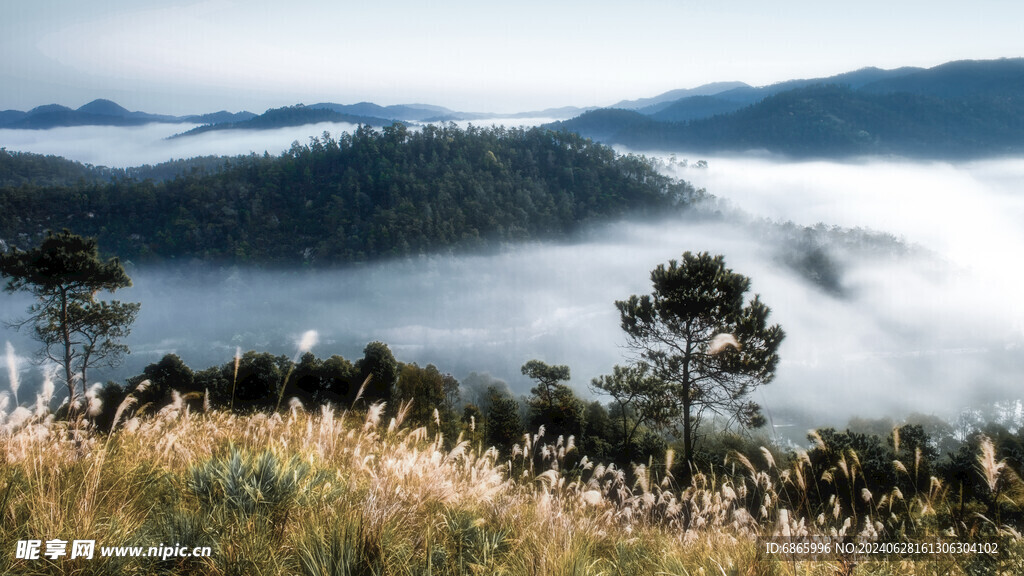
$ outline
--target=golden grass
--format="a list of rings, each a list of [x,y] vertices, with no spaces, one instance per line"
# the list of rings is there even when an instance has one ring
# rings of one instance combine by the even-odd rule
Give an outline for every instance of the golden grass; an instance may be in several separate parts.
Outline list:
[[[194,413],[181,401],[152,417],[128,417],[107,437],[38,415],[9,428],[0,438],[5,457],[0,480],[0,571],[4,574],[498,574],[525,575],[642,574],[661,575],[934,574],[938,575],[1020,573],[1024,548],[1013,531],[997,527],[1001,553],[993,559],[972,555],[928,557],[916,560],[830,556],[819,561],[767,554],[763,540],[828,538],[867,542],[881,537],[885,515],[902,514],[930,527],[917,530],[922,539],[951,540],[934,520],[945,499],[940,486],[920,495],[854,493],[848,497],[872,504],[871,518],[850,518],[851,503],[838,497],[805,515],[811,465],[804,454],[788,464],[776,461],[766,449],[763,469],[737,453],[727,463],[738,471],[729,477],[697,474],[686,487],[641,465],[629,472],[583,458],[579,465],[566,470],[566,455],[575,451],[571,437],[545,444],[542,434],[527,436],[508,461],[498,461],[497,451],[458,440],[447,450],[441,437],[429,437],[426,429],[402,426],[401,417],[382,423],[383,406],[372,406],[365,414],[337,413],[326,406],[311,415],[295,405],[286,414],[240,416],[224,412]],[[122,558],[16,560],[15,543],[21,539],[95,539],[99,546],[180,544],[213,547],[211,558],[166,560]],[[857,478],[859,463],[856,453],[843,455],[829,477]],[[978,460],[995,485],[1002,468],[987,451]]]

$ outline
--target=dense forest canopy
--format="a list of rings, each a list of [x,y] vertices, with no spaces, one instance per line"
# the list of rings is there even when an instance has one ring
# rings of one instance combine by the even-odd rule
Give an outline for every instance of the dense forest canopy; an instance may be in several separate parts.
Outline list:
[[[66,228],[98,239],[103,248],[135,262],[177,259],[283,265],[299,263],[322,266],[499,242],[566,235],[582,223],[634,213],[651,214],[682,208],[697,193],[692,187],[659,174],[650,160],[632,155],[623,156],[579,136],[542,129],[468,128],[430,125],[415,132],[398,123],[378,131],[365,126],[335,138],[326,133],[304,145],[296,143],[280,157],[258,156],[236,159],[216,170],[195,170],[162,182],[124,177],[109,182],[85,177],[70,185],[67,178],[53,186],[15,177],[16,166],[0,191],[0,238],[13,245],[33,245],[47,230]],[[19,156],[7,155],[6,162],[16,164]]]

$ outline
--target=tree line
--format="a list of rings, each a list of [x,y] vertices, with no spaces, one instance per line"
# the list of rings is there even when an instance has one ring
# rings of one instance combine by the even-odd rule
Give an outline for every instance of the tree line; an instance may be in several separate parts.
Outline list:
[[[115,181],[146,181],[161,182],[189,174],[212,173],[218,172],[245,157],[203,156],[171,160],[153,165],[148,164],[125,168],[112,168],[81,163],[57,156],[15,151],[0,148],[0,189],[25,187],[30,189],[51,188],[80,188],[89,185],[105,185]]]

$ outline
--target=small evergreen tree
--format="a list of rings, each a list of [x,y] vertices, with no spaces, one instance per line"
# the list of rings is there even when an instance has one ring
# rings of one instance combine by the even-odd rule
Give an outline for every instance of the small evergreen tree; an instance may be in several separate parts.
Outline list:
[[[88,387],[88,369],[100,366],[115,367],[130,350],[119,341],[127,336],[139,310],[140,304],[98,300],[96,295],[131,286],[131,281],[117,257],[105,261],[100,258],[96,240],[79,236],[65,230],[56,234],[49,232],[40,246],[28,251],[15,249],[0,255],[0,275],[8,280],[5,289],[9,292],[23,291],[32,295],[36,301],[28,308],[29,316],[12,324],[18,327],[31,326],[35,338],[42,346],[38,355],[61,366],[70,404],[69,417],[73,417],[75,408]],[[76,392],[75,380],[81,380],[81,393]]]
[[[772,381],[779,358],[777,352],[784,336],[782,329],[766,322],[771,310],[756,296],[744,306],[744,296],[750,286],[750,279],[727,268],[723,257],[685,252],[681,261],[671,260],[667,266],[661,264],[650,274],[654,289],[651,295],[631,296],[628,300],[616,302],[629,346],[653,369],[653,375],[670,386],[682,419],[684,461],[691,464],[694,452],[695,431],[706,411],[722,414],[746,426],[757,427],[765,423],[759,406],[748,398],[755,388]]]
[[[361,400],[368,404],[380,401],[389,401],[399,376],[399,370],[398,363],[387,345],[377,340],[368,344],[364,349],[364,357],[356,363],[355,368],[359,376],[359,386],[370,376],[370,381],[366,384]],[[359,389],[354,390],[350,389],[351,399],[354,403]]]
[[[170,400],[172,390],[183,394],[194,391],[204,391],[195,387],[195,377],[193,372],[176,354],[167,354],[158,362],[146,366],[141,374],[131,378],[127,381],[128,391],[134,395],[138,402],[137,406],[140,411],[145,407],[147,411],[152,412],[167,404]],[[139,387],[143,382],[148,380],[149,384]]]
[[[491,387],[485,426],[485,440],[488,445],[496,447],[503,456],[507,456],[515,443],[519,441],[524,432],[519,413],[519,404],[514,398],[502,393],[497,387]]]
[[[532,432],[544,425],[546,436],[552,438],[573,436],[580,437],[584,423],[584,405],[574,394],[571,388],[562,383],[570,378],[569,366],[562,365],[550,365],[538,360],[531,360],[522,366],[521,370],[523,374],[537,381],[537,386],[531,389],[531,395],[528,401],[529,407],[529,427]]]

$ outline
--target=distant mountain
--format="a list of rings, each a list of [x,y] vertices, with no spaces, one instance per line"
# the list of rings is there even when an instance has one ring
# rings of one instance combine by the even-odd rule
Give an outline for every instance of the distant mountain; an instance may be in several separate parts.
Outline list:
[[[26,112],[14,110],[5,110],[0,112],[0,128],[4,127],[9,124],[11,124],[24,118],[27,114]]]
[[[42,105],[32,109],[28,113],[28,115],[53,114],[69,113],[74,111],[73,109],[57,104],[51,104],[47,105]]]
[[[312,109],[325,109],[348,115],[407,121],[420,121],[441,115],[453,115],[458,113],[443,107],[427,105],[400,105],[382,106],[368,102],[362,102],[356,104],[346,105],[331,103],[319,103],[305,107]]]
[[[816,85],[829,84],[842,85],[857,89],[868,84],[885,79],[902,77],[923,70],[919,68],[906,67],[890,70],[885,70],[873,67],[867,67],[855,71],[843,73],[834,76],[808,79],[797,79],[785,81],[762,87],[742,87],[722,92],[714,95],[718,98],[743,104],[750,104],[758,102],[769,96],[790,90]]]
[[[235,113],[224,111],[194,115],[178,116],[131,112],[111,100],[97,99],[77,109],[55,104],[39,106],[27,112],[15,110],[0,111],[0,128],[19,129],[45,129],[57,127],[94,125],[127,126],[151,123],[189,123],[205,125],[231,124],[231,129],[257,129],[299,125],[300,117],[308,118],[309,122],[338,121],[377,125],[398,121],[411,122],[439,122],[516,117],[570,118],[592,108],[567,107],[511,114],[461,112],[430,104],[410,104],[383,106],[369,102],[346,104],[324,102],[306,106],[301,105],[270,110],[260,116],[272,116],[249,123],[259,115],[246,111]],[[331,112],[342,116],[333,116],[310,112],[290,113],[293,119],[283,120],[280,110],[304,107],[307,111],[318,110]],[[197,131],[202,132],[213,129],[204,126]]]
[[[924,95],[947,99],[967,99],[1018,98],[1024,95],[1024,58],[983,61],[955,61],[924,70],[918,70],[911,74],[876,80],[863,86],[862,90],[873,93],[895,93],[899,92]]]
[[[0,128],[17,129],[46,129],[58,127],[97,125],[106,126],[133,126],[154,123],[183,123],[214,124],[224,122],[239,122],[254,118],[255,114],[248,112],[231,113],[224,111],[209,114],[181,116],[154,114],[128,110],[113,101],[102,99],[98,99],[84,105],[77,109],[55,104],[39,106],[27,112],[12,110],[0,112]]]
[[[439,123],[463,121],[478,121],[482,124],[486,124],[488,120],[543,118],[558,119],[568,119],[598,108],[594,107],[584,107],[566,106],[540,110],[512,113],[485,113],[463,112],[452,112],[423,119],[421,123]]]
[[[647,135],[653,139],[671,125],[658,122],[636,111],[610,108],[593,110],[572,119],[552,123],[545,126],[556,131],[573,132],[596,141],[617,144],[630,144]]]
[[[181,118],[165,115],[158,115],[141,112],[131,112],[110,100],[98,99],[75,109],[55,104],[40,106],[27,112],[7,111],[0,115],[0,128],[43,129],[65,126],[103,125],[120,126],[140,125],[155,122],[182,122]]]
[[[636,112],[619,110],[599,110],[549,127],[578,133],[606,143],[618,143],[638,150],[681,149],[715,152],[738,152],[762,150],[798,157],[834,157],[878,154],[927,157],[970,157],[1024,152],[1024,99],[1000,105],[989,105],[904,93],[875,94],[835,85],[817,85],[786,91],[730,114],[686,122],[658,122]]]
[[[428,104],[408,104],[383,106],[370,102],[347,104],[324,102],[306,106],[300,105],[269,110],[260,115],[245,111],[235,113],[224,111],[202,114],[179,116],[133,112],[110,100],[98,99],[75,109],[56,104],[43,105],[28,111],[10,110],[0,111],[0,128],[13,129],[43,129],[74,126],[133,126],[151,123],[185,123],[203,125],[188,134],[220,129],[268,129],[327,121],[346,122],[379,126],[396,121],[424,123],[440,123],[454,121],[483,121],[502,118],[544,118],[567,119],[593,109],[570,106],[508,114],[463,112]],[[282,110],[290,110],[288,119],[284,119]],[[296,108],[305,108],[307,112],[295,113]],[[337,115],[319,113],[312,110],[329,112]]]
[[[119,117],[127,117],[132,114],[128,110],[117,104],[109,100],[101,99],[97,99],[79,108],[78,112],[88,114]]]
[[[462,112],[427,104],[380,105],[370,102],[340,104],[329,102],[272,109],[262,114],[220,112],[182,117],[133,112],[109,100],[96,100],[76,109],[54,104],[37,107],[26,112],[10,110],[0,112],[0,128],[44,128],[89,125],[131,126],[152,122],[169,122],[203,124],[180,135],[197,134],[214,130],[246,130],[269,129],[322,122],[338,122],[382,126],[395,122],[438,123],[469,120],[483,124],[502,118],[561,118],[548,127],[572,131],[609,143],[620,143],[639,149],[685,146],[711,150],[744,150],[752,148],[802,155],[881,154],[985,154],[1021,151],[1020,110],[1024,95],[1024,58],[983,61],[955,61],[928,69],[909,67],[894,69],[865,68],[824,78],[796,79],[756,88],[740,82],[719,82],[688,89],[673,90],[653,97],[621,101],[612,109],[566,107],[509,114]]]
[[[800,157],[865,155],[874,154],[939,157],[975,156],[1014,153],[1024,150],[1024,99],[1007,106],[991,106],[900,92],[873,94],[843,86],[826,85],[807,87],[780,93],[733,114],[695,121],[669,132],[672,136],[694,144],[706,142],[717,148],[731,150],[762,149]]]
[[[669,94],[687,92],[683,90],[672,91],[655,98],[661,102],[640,108],[634,108],[638,111],[659,121],[668,122],[688,121],[733,112],[775,94],[789,90],[820,84],[836,84],[858,88],[874,82],[892,78],[898,78],[922,70],[918,68],[903,68],[892,70],[884,70],[876,68],[864,68],[859,70],[823,78],[790,80],[763,87],[753,87],[739,82],[710,84],[693,89],[683,96],[673,100],[662,99]],[[628,106],[615,106],[619,108],[631,108]],[[731,83],[738,86],[728,87]],[[723,86],[725,90],[717,90]]]
[[[37,107],[30,110],[18,118],[2,126],[4,128],[42,129],[60,126],[72,126],[87,125],[95,123],[102,124],[114,124],[119,125],[124,123],[103,116],[99,116],[87,113],[80,113],[70,108],[55,104],[50,104]]]
[[[510,114],[486,113],[473,113],[454,111],[443,107],[421,104],[380,106],[369,101],[350,105],[331,103],[319,103],[307,106],[301,105],[269,110],[261,115],[236,121],[222,121],[210,126],[201,126],[175,136],[193,135],[216,130],[242,129],[247,130],[270,129],[323,122],[344,122],[374,126],[385,126],[396,122],[441,123],[457,121],[480,121],[485,124],[487,120],[503,118],[571,118],[590,109],[584,108],[566,107]]]
[[[653,120],[661,122],[679,122],[705,118],[721,114],[729,114],[749,104],[712,96],[694,96],[681,99],[677,101],[660,105],[660,110],[654,113],[641,112]]]
[[[678,89],[669,91],[654,97],[620,101],[610,108],[637,110],[649,114],[657,112],[664,106],[683,98],[702,96],[712,96],[726,91],[750,86],[742,82],[732,81],[734,82],[718,82],[707,84],[690,89]]]
[[[175,134],[172,138],[191,136],[212,131],[227,130],[259,130],[298,126],[327,122],[342,122],[375,126],[384,126],[393,124],[398,120],[375,117],[347,114],[324,108],[307,107],[303,105],[269,109],[264,113],[244,121],[219,123],[200,126],[179,134]]]
[[[182,117],[184,122],[200,124],[214,124],[234,122],[242,122],[254,118],[256,114],[246,111],[236,113],[232,113],[222,110],[223,111],[199,115],[195,115]]]
[[[650,116],[627,110],[598,110],[548,127],[567,130],[608,143],[616,143],[643,150],[682,148],[693,150],[740,152],[757,149],[803,157],[884,154],[937,157],[976,156],[1024,152],[1024,59],[955,62],[929,69],[904,68],[890,71],[869,68],[829,78],[830,83],[796,80],[765,88],[739,88],[709,97],[687,97]],[[769,94],[752,103],[743,103],[764,93]],[[737,108],[728,110],[730,99]]]
[[[500,115],[494,115],[495,117],[512,118],[546,118],[567,119],[597,108],[598,107],[584,107],[566,106],[564,107],[552,108],[536,111],[531,111],[512,114]]]

